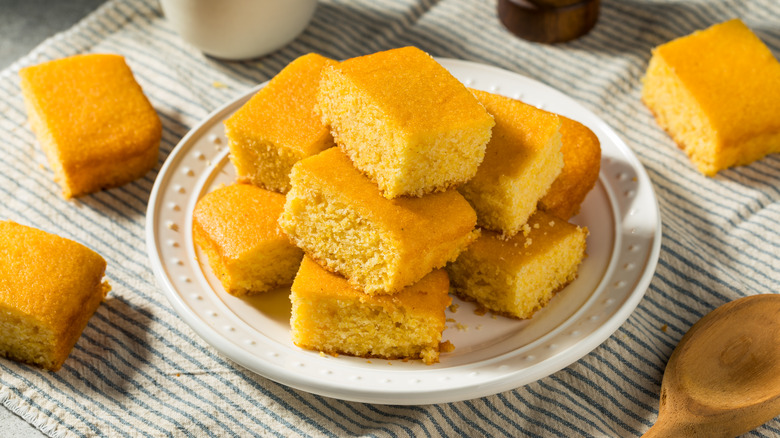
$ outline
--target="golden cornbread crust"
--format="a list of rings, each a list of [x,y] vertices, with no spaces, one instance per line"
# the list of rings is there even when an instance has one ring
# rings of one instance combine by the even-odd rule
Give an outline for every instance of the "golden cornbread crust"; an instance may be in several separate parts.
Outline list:
[[[780,75],[780,64],[763,42],[740,20],[734,19],[671,41],[654,49],[646,74],[643,79],[642,100],[652,113],[658,123],[686,153],[702,174],[711,176],[728,167],[748,164],[769,154],[780,152]],[[724,60],[728,60],[728,68],[724,68]]]
[[[561,125],[561,137],[564,165],[560,174],[552,184],[546,194],[538,203],[538,208],[554,215],[562,219],[567,220],[578,213],[582,203],[598,179],[600,169],[601,151],[599,139],[589,128],[578,122],[560,115]]]
[[[199,200],[193,212],[193,239],[206,254],[209,264],[227,292],[235,296],[250,295],[268,291],[278,287],[291,284],[304,253],[290,243],[276,222],[283,210],[285,200],[284,195],[247,184],[237,183],[217,189]]]
[[[405,197],[389,200],[380,194],[375,184],[354,167],[346,155],[339,148],[332,148],[296,163],[291,173],[292,188],[287,196],[284,212],[278,222],[293,242],[324,267],[348,278],[350,283],[369,294],[393,293],[419,280],[432,270],[443,266],[457,257],[478,235],[475,212],[456,190],[431,194],[421,198]]]
[[[451,291],[457,296],[470,301],[475,301],[482,307],[498,314],[520,319],[531,318],[535,312],[544,307],[555,293],[576,279],[578,268],[585,255],[587,229],[573,225],[538,209],[531,217],[524,231],[510,239],[505,239],[498,233],[483,230],[482,235],[454,262],[446,266],[451,280]]]
[[[162,132],[161,121],[122,56],[109,54],[88,54],[65,58],[25,68],[20,71],[21,85],[30,124],[46,155],[56,181],[61,185],[64,198],[70,198],[121,185],[142,177],[157,163]]]
[[[518,233],[529,217],[536,210],[538,201],[546,194],[552,184],[560,174],[565,162],[561,149],[561,121],[558,116],[511,98],[479,90],[471,90],[477,98],[494,117],[496,122],[491,139],[487,146],[484,160],[473,178],[458,189],[477,212],[479,226],[502,234],[508,238]]]
[[[19,361],[35,365],[53,371],[60,369],[91,317],[110,289],[108,283],[103,281],[106,263],[101,256],[79,243],[33,228],[10,221],[0,221],[0,355]]]
[[[451,188],[472,178],[483,158],[486,145],[490,138],[494,120],[466,88],[428,54],[414,47],[404,47],[346,60],[323,68],[317,99],[323,123],[329,126],[336,142],[356,166],[377,184],[383,195],[389,199],[401,196],[418,196]]]
[[[321,123],[319,114],[315,111],[316,95],[321,69],[337,62],[317,54],[312,53],[302,56],[293,61],[281,71],[224,123],[229,144],[231,161],[235,165],[239,182],[247,182],[284,194],[290,189],[289,172],[297,161],[333,146],[333,140],[327,127]]]
[[[378,357],[388,359],[421,359],[428,365],[439,361],[440,343],[445,324],[445,309],[452,303],[448,293],[449,281],[445,270],[435,270],[416,283],[392,295],[368,295],[354,288],[342,277],[327,271],[309,258],[305,256],[291,289],[292,312],[291,317],[291,333],[293,341],[299,347],[331,354],[347,354],[360,357]]]

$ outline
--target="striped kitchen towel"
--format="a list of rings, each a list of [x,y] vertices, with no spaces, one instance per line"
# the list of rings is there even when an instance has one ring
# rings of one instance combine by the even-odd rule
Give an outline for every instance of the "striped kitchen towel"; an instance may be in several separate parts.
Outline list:
[[[640,83],[653,46],[739,16],[770,48],[776,57],[780,54],[780,3],[774,0],[603,0],[599,22],[589,35],[566,44],[542,45],[516,39],[498,23],[495,0],[321,0],[310,27],[291,44],[266,58],[244,62],[223,62],[205,56],[181,41],[165,20],[156,0],[110,0],[73,28],[50,39],[0,74],[0,216],[82,242],[106,257],[112,291],[92,319],[62,370],[51,374],[0,358],[0,402],[46,434],[59,437],[104,436],[595,436],[640,436],[656,420],[661,379],[668,356],[690,326],[715,307],[742,296],[778,292],[780,281],[780,154],[706,178],[699,174],[639,101]],[[185,134],[213,110],[274,75],[293,59],[309,51],[340,59],[411,44],[439,57],[462,59],[500,67],[541,81],[575,98],[613,127],[643,163],[654,185],[662,216],[663,237],[657,271],[636,311],[606,342],[574,364],[523,387],[478,399],[430,405],[377,405],[337,400],[300,391],[258,376],[217,353],[183,322],[160,291],[147,258],[144,225],[150,190],[166,157]],[[123,54],[164,122],[159,165],[144,178],[125,186],[69,201],[63,200],[27,122],[17,76],[21,67],[88,51]],[[780,420],[774,419],[747,436],[780,436]]]

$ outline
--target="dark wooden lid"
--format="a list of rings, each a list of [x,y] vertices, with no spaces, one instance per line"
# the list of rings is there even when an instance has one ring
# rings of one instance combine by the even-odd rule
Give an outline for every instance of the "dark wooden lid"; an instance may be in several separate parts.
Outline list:
[[[594,27],[598,19],[600,0],[498,0],[498,16],[503,25],[514,34],[526,40],[544,43],[553,43],[570,41],[586,34]]]

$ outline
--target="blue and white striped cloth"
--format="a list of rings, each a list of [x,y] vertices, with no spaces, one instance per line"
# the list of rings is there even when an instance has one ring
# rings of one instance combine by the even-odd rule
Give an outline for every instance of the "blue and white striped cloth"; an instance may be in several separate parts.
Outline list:
[[[0,218],[16,220],[84,243],[106,257],[112,292],[91,321],[60,373],[47,373],[0,358],[0,402],[47,434],[60,437],[100,436],[601,436],[639,436],[656,420],[661,379],[668,356],[689,327],[716,306],[746,295],[780,291],[780,154],[709,178],[699,175],[639,101],[640,82],[653,46],[731,18],[740,16],[778,56],[780,52],[780,4],[775,0],[603,0],[599,22],[591,34],[568,44],[540,45],[519,40],[508,33],[497,21],[495,0],[322,0],[310,27],[295,42],[271,56],[250,62],[223,62],[208,58],[182,42],[167,24],[155,0],[111,0],[72,29],[49,40],[0,74]],[[133,184],[70,201],[63,200],[33,134],[27,129],[17,70],[42,61],[87,52],[122,53],[164,122],[161,163],[185,133],[215,108],[271,77],[296,56],[312,51],[340,59],[405,45],[415,45],[438,57],[457,58],[493,65],[540,80],[575,98],[610,124],[636,153],[652,178],[662,214],[663,238],[658,270],[636,312],[602,345],[568,368],[521,388],[476,400],[428,406],[383,406],[340,401],[298,391],[246,371],[215,352],[178,317],[160,291],[148,263],[144,234],[144,214],[157,169]],[[780,419],[776,418],[747,436],[780,436]]]

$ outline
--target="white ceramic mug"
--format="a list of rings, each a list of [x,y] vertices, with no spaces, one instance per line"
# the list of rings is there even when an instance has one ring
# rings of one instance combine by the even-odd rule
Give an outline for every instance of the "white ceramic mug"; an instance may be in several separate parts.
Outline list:
[[[205,53],[223,59],[235,60],[255,58],[275,51],[291,42],[304,30],[310,21],[316,8],[317,0],[159,0],[166,18],[183,39]]]

